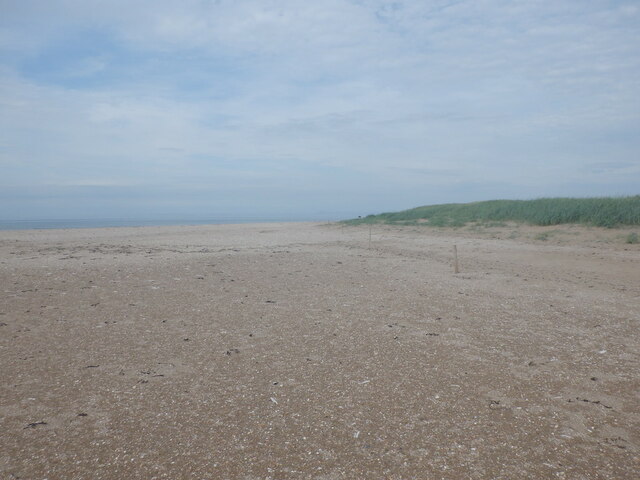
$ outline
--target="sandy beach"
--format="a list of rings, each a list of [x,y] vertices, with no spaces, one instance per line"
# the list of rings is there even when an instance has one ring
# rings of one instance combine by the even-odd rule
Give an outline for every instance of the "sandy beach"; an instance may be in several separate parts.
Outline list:
[[[0,231],[0,479],[549,479],[636,479],[640,474],[640,245],[623,243],[620,232],[569,226],[552,228],[512,227],[447,230],[374,226],[369,242],[369,228],[315,223],[13,231]],[[452,245],[457,245],[461,273],[453,274]]]

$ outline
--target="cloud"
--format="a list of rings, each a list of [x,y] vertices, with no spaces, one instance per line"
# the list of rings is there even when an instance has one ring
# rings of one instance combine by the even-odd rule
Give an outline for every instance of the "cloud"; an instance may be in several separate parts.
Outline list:
[[[228,198],[255,198],[258,184],[272,185],[271,194],[307,205],[332,196],[373,198],[364,192],[385,192],[387,202],[426,203],[425,186],[449,199],[446,188],[461,195],[461,187],[483,179],[489,199],[495,185],[513,185],[504,192],[565,192],[568,184],[601,186],[599,192],[628,190],[633,181],[640,185],[637,130],[640,120],[639,9],[631,2],[602,3],[503,1],[433,1],[333,0],[313,2],[263,0],[98,2],[26,0],[2,3],[0,25],[0,161],[3,189],[12,186],[70,187],[85,185],[153,189],[172,184],[174,194],[200,188],[210,192],[223,187]],[[307,201],[299,200],[300,190],[317,192]],[[625,168],[597,167],[606,161]]]

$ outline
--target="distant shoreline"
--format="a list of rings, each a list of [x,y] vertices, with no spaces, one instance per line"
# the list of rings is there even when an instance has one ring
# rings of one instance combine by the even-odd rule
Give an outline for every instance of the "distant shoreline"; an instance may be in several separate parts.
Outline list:
[[[182,226],[227,225],[239,224],[280,223],[325,222],[329,220],[315,219],[289,218],[276,218],[242,217],[240,218],[189,220],[157,220],[99,219],[94,220],[86,219],[20,220],[0,220],[0,231],[29,230],[87,229],[108,228]]]

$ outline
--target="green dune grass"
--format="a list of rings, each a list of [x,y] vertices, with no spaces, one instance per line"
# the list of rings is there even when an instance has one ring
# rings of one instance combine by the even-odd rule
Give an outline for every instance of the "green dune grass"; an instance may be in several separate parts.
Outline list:
[[[460,204],[448,204],[424,206],[398,212],[383,213],[345,221],[344,223],[353,225],[375,223],[408,225],[447,226],[463,226],[472,222],[498,225],[502,222],[517,222],[543,226],[563,224],[583,224],[609,228],[628,225],[640,225],[640,195],[622,197],[580,198],[544,198],[532,200],[497,200]]]

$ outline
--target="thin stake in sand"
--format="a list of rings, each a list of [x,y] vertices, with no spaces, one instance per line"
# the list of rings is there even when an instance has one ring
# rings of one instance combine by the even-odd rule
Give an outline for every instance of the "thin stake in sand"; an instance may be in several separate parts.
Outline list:
[[[372,229],[371,223],[369,226],[369,242],[368,247],[370,250],[371,246]]]
[[[457,274],[459,273],[459,267],[457,249],[457,245],[453,245],[454,263],[454,273]]]

